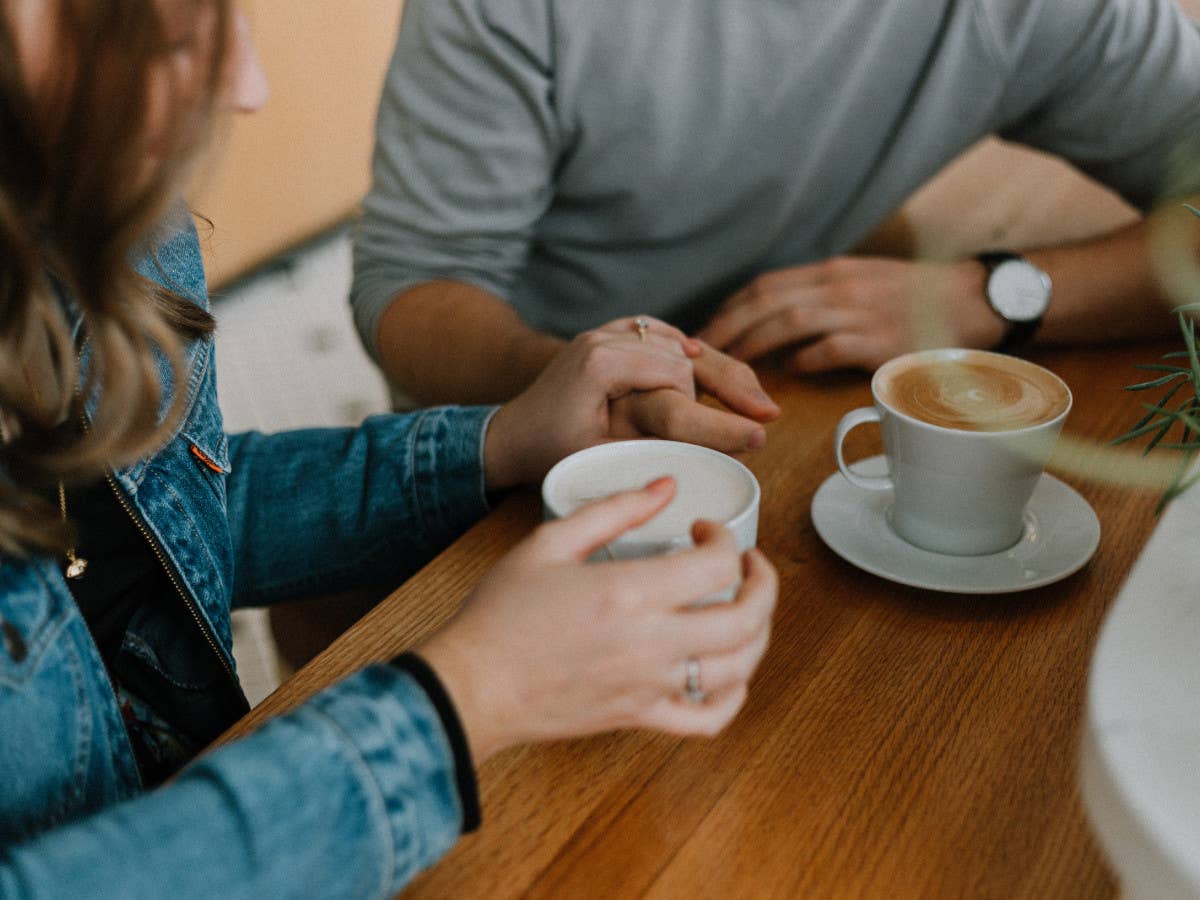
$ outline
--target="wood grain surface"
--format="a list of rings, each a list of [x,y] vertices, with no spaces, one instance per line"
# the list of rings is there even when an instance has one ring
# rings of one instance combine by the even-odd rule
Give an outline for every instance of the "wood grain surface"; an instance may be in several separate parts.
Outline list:
[[[519,748],[488,761],[479,772],[484,825],[403,894],[414,898],[601,897],[1112,897],[1117,892],[1086,826],[1077,792],[1076,763],[1089,657],[1103,616],[1153,526],[1154,494],[1064,476],[1094,507],[1104,529],[1099,550],[1087,568],[1063,582],[1026,593],[984,597],[930,593],[893,584],[847,565],[824,546],[811,525],[810,502],[817,487],[835,468],[831,446],[834,425],[844,411],[870,402],[868,380],[860,375],[804,380],[764,371],[764,384],[785,410],[762,450],[744,458],[763,486],[759,543],[781,572],[781,592],[773,638],[742,714],[719,737],[707,741],[634,733]],[[346,674],[410,646],[446,619],[489,566],[539,521],[539,501],[532,492],[512,496],[249,715],[228,737],[243,734]],[[1062,375],[1076,396],[1066,433],[1103,442],[1124,431],[1139,415],[1138,398],[1121,390],[1138,378],[1132,363],[1153,361],[1174,342],[1131,347],[1042,351],[1031,357]],[[879,451],[869,429],[857,429],[848,445],[849,459]]]

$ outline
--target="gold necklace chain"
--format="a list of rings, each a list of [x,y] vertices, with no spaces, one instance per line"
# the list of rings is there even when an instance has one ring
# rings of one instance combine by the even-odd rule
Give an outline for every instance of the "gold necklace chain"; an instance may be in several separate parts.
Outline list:
[[[88,566],[88,560],[76,555],[74,545],[66,549],[65,554],[68,564],[65,573],[66,578],[73,580],[82,577]],[[58,483],[58,489],[59,503],[62,520],[64,524],[68,521],[66,494],[63,480],[59,478]]]
[[[65,577],[72,580],[82,577],[88,566],[88,560],[76,555],[74,545],[65,550],[65,556],[68,563],[65,573]],[[63,480],[59,477],[57,485],[60,513],[62,521],[65,525],[68,521],[67,504],[65,486]],[[35,402],[40,403],[40,393],[26,365],[23,369],[23,374],[28,387]],[[0,436],[6,444],[10,436],[6,423],[0,415]]]

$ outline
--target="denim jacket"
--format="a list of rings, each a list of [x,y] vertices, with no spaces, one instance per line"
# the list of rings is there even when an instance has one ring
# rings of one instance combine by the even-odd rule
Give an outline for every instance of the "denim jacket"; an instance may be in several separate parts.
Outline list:
[[[388,897],[446,852],[458,836],[463,814],[450,742],[431,700],[408,674],[383,664],[360,671],[248,737],[199,758],[166,786],[145,793],[105,667],[54,558],[0,558],[0,898],[116,897]],[[175,436],[158,453],[112,474],[115,485],[170,574],[179,595],[164,601],[186,603],[207,640],[199,644],[219,658],[222,677],[234,678],[230,609],[369,584],[396,584],[486,512],[480,448],[491,409],[445,408],[370,418],[359,428],[225,436],[216,397],[212,341],[190,345],[187,357],[186,411]],[[157,278],[206,307],[208,301],[195,233],[189,222],[157,248]],[[131,627],[127,639],[169,679],[190,661],[171,657],[170,636]]]

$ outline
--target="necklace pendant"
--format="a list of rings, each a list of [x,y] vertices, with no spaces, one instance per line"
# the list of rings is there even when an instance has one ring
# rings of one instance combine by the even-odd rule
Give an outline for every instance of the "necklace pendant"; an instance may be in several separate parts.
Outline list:
[[[88,565],[88,560],[78,557],[72,557],[65,572],[66,578],[74,580],[82,577],[86,570]]]

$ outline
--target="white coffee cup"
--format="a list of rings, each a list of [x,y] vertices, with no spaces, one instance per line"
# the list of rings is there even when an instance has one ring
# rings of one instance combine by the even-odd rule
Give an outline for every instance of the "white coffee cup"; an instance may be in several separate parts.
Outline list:
[[[1072,405],[1071,391],[1057,375],[1026,360],[980,350],[944,349],[905,354],[881,366],[871,380],[875,406],[856,409],[843,416],[835,431],[834,445],[839,471],[861,489],[895,491],[888,521],[900,537],[925,550],[951,555],[980,555],[1004,551],[1019,542],[1025,530],[1024,512]],[[851,429],[868,422],[879,422],[890,474],[878,478],[857,475],[843,457],[843,442]]]
[[[733,534],[740,552],[755,547],[761,488],[753,474],[743,464],[725,454],[701,446],[673,441],[644,439],[605,443],[571,454],[554,466],[543,481],[542,494],[545,518],[564,517],[585,504],[622,491],[639,489],[659,477],[671,475],[676,481],[676,495],[663,511],[644,524],[623,534],[593,556],[593,560],[637,558],[675,552],[692,546],[691,525],[698,519],[714,520],[726,526]],[[705,599],[709,602],[732,599],[733,589]]]

